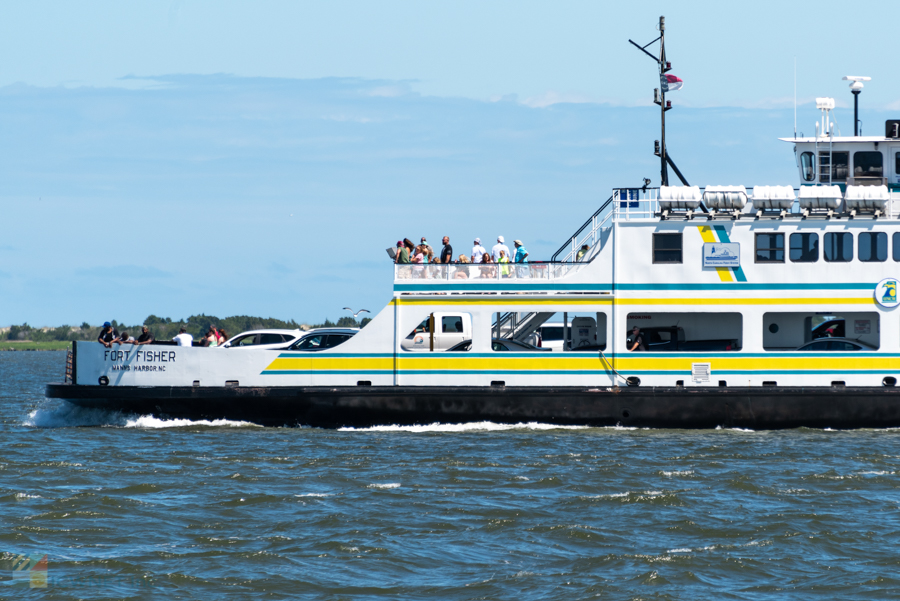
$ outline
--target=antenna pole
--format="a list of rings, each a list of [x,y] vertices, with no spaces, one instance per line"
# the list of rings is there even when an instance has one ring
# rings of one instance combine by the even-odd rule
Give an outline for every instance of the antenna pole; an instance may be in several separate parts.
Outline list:
[[[851,90],[854,97],[854,136],[859,136],[858,125],[859,125],[858,112],[858,102],[860,90]]]
[[[661,170],[661,186],[668,186],[668,175],[666,155],[665,119],[666,107],[665,95],[666,87],[662,85],[665,77],[666,58],[665,51],[665,17],[661,16],[659,21],[660,43],[659,70],[661,85],[660,93],[661,123],[661,144],[660,148]]]
[[[796,55],[794,58],[794,138],[797,139],[797,68]]]

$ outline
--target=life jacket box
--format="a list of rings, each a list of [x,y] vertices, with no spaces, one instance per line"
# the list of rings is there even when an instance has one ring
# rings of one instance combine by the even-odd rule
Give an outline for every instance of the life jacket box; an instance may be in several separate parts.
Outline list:
[[[596,320],[591,317],[574,317],[571,322],[571,348],[574,349],[585,346],[593,346],[597,344],[597,333]]]

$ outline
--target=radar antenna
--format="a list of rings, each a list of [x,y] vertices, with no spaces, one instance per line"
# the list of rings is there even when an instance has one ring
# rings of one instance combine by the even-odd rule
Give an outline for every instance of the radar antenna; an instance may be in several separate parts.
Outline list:
[[[871,81],[871,77],[863,76],[845,76],[841,79],[851,82],[850,87],[852,93],[854,97],[854,136],[859,136],[859,126],[860,122],[858,116],[858,102],[859,96],[864,86],[862,82],[866,81]]]

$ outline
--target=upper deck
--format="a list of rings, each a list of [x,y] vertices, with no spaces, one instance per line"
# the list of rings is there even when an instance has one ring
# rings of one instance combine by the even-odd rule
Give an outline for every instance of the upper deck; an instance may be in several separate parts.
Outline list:
[[[394,295],[490,293],[583,294],[609,295],[635,288],[708,286],[721,291],[734,287],[721,284],[731,282],[741,289],[768,285],[782,287],[801,282],[826,288],[841,283],[868,287],[884,278],[886,269],[900,258],[900,192],[881,187],[848,186],[842,191],[832,186],[731,188],[715,187],[701,188],[655,188],[617,189],[548,262],[496,264],[394,265]],[[718,264],[712,254],[731,251],[735,256]],[[579,261],[577,252],[586,244],[589,250]]]

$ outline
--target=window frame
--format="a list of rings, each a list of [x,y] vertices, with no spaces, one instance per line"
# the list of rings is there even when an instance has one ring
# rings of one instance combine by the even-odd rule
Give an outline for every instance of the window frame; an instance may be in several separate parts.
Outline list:
[[[805,151],[800,154],[800,171],[802,180],[806,182],[815,182],[816,176],[817,164],[814,153],[810,151]],[[808,164],[804,165],[804,157],[808,158]],[[809,172],[809,177],[807,177],[807,172]]]
[[[833,151],[829,153],[820,152],[818,158],[818,171],[819,183],[824,183],[846,182],[850,174],[850,151]],[[835,155],[846,155],[846,160],[843,164],[847,170],[847,174],[842,178],[837,176],[837,164],[835,161]],[[830,178],[826,178],[821,167],[821,158],[830,154]]]
[[[754,263],[762,263],[769,264],[773,263],[778,264],[778,263],[782,264],[786,262],[785,241],[785,232],[769,231],[766,232],[754,232]],[[781,241],[781,248],[773,247],[765,247],[761,249],[759,245],[760,236],[769,236],[780,237]],[[776,252],[780,251],[782,255],[780,260],[776,259],[766,259],[760,260],[759,254],[760,250],[767,252]]]
[[[683,232],[654,232],[652,235],[652,264],[684,264]],[[678,244],[678,248],[663,248],[657,249],[657,241],[659,239],[664,239],[664,236],[674,240],[677,236]],[[657,260],[657,250],[660,252],[671,253],[677,252],[679,257],[678,260]]]
[[[852,262],[854,258],[853,255],[854,251],[853,236],[853,232],[825,232],[823,236],[823,246],[822,251],[823,257],[826,262],[833,262],[837,263],[846,262]],[[829,246],[828,241],[830,236],[849,236],[851,240],[849,247],[851,256],[847,259],[843,259],[839,260],[835,259],[829,259],[827,255]]]
[[[860,177],[864,178],[869,177],[877,177],[881,178],[884,177],[884,154],[879,150],[861,150],[853,152],[853,177],[856,178]],[[880,175],[862,174],[857,175],[857,155],[877,155],[881,158]]]
[[[812,263],[816,262],[820,259],[821,253],[819,247],[819,236],[818,232],[794,232],[790,234],[788,242],[788,253],[791,263]],[[793,253],[794,249],[793,242],[795,236],[805,237],[814,236],[815,238],[814,251],[816,255],[814,259],[793,259]],[[803,248],[800,252],[805,252]]]
[[[885,262],[887,261],[887,232],[877,232],[860,232],[857,236],[857,256],[860,262],[874,263]],[[867,237],[874,236],[877,242],[879,235],[884,237],[885,243],[885,255],[883,259],[879,259],[876,254],[876,258],[863,259],[862,251],[863,245],[862,241],[864,236]],[[878,245],[876,241],[875,249],[877,254]]]

